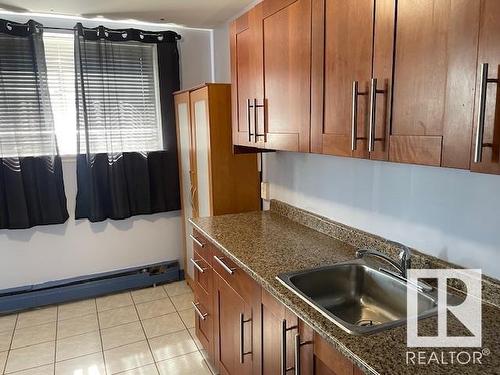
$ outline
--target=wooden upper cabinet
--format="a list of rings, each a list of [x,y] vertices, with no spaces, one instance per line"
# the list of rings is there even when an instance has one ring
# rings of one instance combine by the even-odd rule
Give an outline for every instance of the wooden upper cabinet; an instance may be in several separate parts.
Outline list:
[[[263,97],[262,51],[259,51],[258,31],[258,27],[260,16],[260,7],[255,7],[234,21],[230,27],[230,42],[231,64],[232,88],[232,110],[233,144],[237,145],[253,147],[264,147],[263,140],[255,137],[255,130],[256,124],[263,123],[264,115],[263,111],[254,112],[254,104],[257,99]]]
[[[278,150],[309,152],[310,128],[310,97],[311,57],[311,0],[265,0],[262,4],[262,36],[263,49],[264,97],[265,112],[264,135],[266,148]]]
[[[390,117],[390,91],[392,75],[392,61],[394,18],[394,0],[369,1],[365,0],[318,0],[313,2],[313,24],[318,26],[313,27],[312,82],[312,128],[311,151],[326,154],[379,159],[386,160],[388,154],[387,139]],[[369,147],[370,134],[373,138],[371,153]],[[323,118],[318,114],[325,113]]]
[[[499,88],[500,70],[500,2],[496,0],[483,0],[481,4],[480,19],[478,65],[476,75],[476,96],[474,122],[474,135],[472,143],[472,159],[471,170],[484,173],[500,174],[500,92]],[[481,90],[481,71],[483,64],[488,64],[487,74],[483,73],[485,79],[489,79],[483,85],[483,90]],[[479,123],[479,114],[482,109],[484,116],[481,121],[484,125],[482,131],[484,137],[477,138],[478,129],[483,125]],[[475,159],[477,151],[482,151],[481,158]],[[484,103],[481,107],[481,98]]]
[[[392,128],[390,139],[390,161],[468,169],[470,164],[470,150],[473,119],[480,1],[474,0],[448,1],[436,0],[414,1],[398,1],[394,74],[393,111]]]
[[[233,97],[233,144],[267,149],[309,152],[310,116],[311,37],[311,0],[267,0],[258,4],[247,13],[231,24],[231,50]]]

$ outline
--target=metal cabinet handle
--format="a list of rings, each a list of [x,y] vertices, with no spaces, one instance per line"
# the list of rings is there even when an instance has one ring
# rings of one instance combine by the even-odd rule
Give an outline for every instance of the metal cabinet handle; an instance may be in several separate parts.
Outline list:
[[[240,363],[243,364],[244,362],[244,356],[252,353],[251,351],[247,352],[244,351],[244,324],[249,322],[252,320],[250,319],[245,320],[244,318],[244,314],[240,313],[239,325],[240,331],[239,353],[240,355]]]
[[[206,318],[208,315],[208,313],[202,313],[198,306],[201,304],[193,302],[192,303],[195,311],[201,320],[206,320]]]
[[[357,116],[358,108],[358,96],[368,95],[366,92],[359,92],[358,81],[353,81],[352,90],[352,104],[351,127],[351,140],[352,142],[351,147],[352,151],[356,151],[357,147],[357,140],[364,139],[357,136],[357,124],[358,114]]]
[[[199,264],[198,266],[198,261],[193,259],[194,258],[190,258],[190,261],[193,265],[200,273],[204,273],[206,269],[202,268]]]
[[[301,347],[300,338],[300,334],[296,334],[294,340],[294,344],[295,360],[294,365],[295,371],[295,375],[300,375],[301,364],[300,351],[300,345]]]
[[[294,329],[298,329],[297,325],[287,328],[287,324],[286,319],[282,319],[281,330],[281,351],[280,356],[281,370],[281,375],[286,375],[287,372],[297,368],[295,367],[287,367],[287,362],[286,353],[287,349],[286,344],[286,338],[287,332]]]
[[[488,78],[488,73],[489,63],[482,63],[481,66],[480,80],[479,107],[478,114],[476,135],[475,140],[474,163],[480,163],[482,160],[482,155],[483,147],[490,145],[488,144],[484,144],[484,137],[485,117],[486,107],[487,91],[487,87],[488,83],[500,83],[500,78],[496,79]]]
[[[214,255],[214,259],[222,266],[225,271],[232,275],[236,269],[237,268],[231,268],[228,266],[223,262],[223,258],[219,258],[219,257]]]
[[[192,240],[200,247],[203,248],[204,246],[205,245],[201,242],[195,237],[191,234],[189,235]]]
[[[247,118],[248,136],[248,141],[251,142],[252,133],[251,131],[251,127],[250,112],[253,107],[251,104],[251,99],[247,99]]]
[[[384,94],[386,90],[377,90],[377,78],[372,78],[370,88],[370,107],[369,128],[368,151],[373,153],[375,144],[376,137],[375,139],[376,123],[376,94]]]
[[[256,98],[253,99],[254,117],[254,140],[256,144],[257,142],[257,137],[264,137],[264,141],[265,143],[267,141],[266,136],[266,131],[264,128],[264,133],[258,133],[258,108],[263,108],[264,110],[264,120],[266,116],[265,111],[265,100],[263,100],[263,104],[258,104],[258,102]],[[264,122],[264,126],[265,126],[265,122]]]

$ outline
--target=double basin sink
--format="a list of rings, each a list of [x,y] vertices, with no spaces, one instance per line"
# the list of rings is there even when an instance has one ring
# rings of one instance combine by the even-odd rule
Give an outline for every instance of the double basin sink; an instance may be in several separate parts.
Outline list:
[[[429,317],[437,313],[437,290],[426,286],[425,290],[402,279],[369,265],[361,259],[351,261],[305,271],[293,272],[279,275],[277,279],[289,289],[338,326],[349,333],[358,335],[376,333],[405,323],[407,319],[407,288],[417,288],[418,304],[417,318]],[[459,303],[459,297],[449,295],[447,300],[453,303]]]

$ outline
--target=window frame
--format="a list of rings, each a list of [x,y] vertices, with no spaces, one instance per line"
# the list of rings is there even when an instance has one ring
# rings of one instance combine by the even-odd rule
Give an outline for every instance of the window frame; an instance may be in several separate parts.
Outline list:
[[[158,137],[157,142],[159,146],[159,150],[164,150],[163,122],[162,115],[161,96],[160,79],[159,74],[158,57],[157,44],[152,44],[152,66],[153,70],[155,102],[156,118],[157,119],[156,124]],[[74,126],[76,135],[73,141],[75,147],[71,147],[76,151],[73,153],[61,153],[60,156],[63,161],[68,161],[70,162],[75,161],[78,154],[77,145],[78,130],[77,129],[77,119],[76,113],[71,125]],[[45,38],[54,38],[60,35],[70,38],[70,34],[72,38],[72,46],[74,46],[74,40],[75,36],[74,32],[66,30],[58,30],[44,33],[43,37],[45,42]],[[57,129],[55,129],[58,147],[59,151],[61,148]],[[72,85],[75,98],[76,100],[76,91],[73,80]],[[54,115],[55,111],[51,100],[51,107]],[[133,151],[119,151],[122,152],[135,152]],[[141,152],[145,150],[137,150],[137,152]],[[49,95],[51,95],[50,88],[49,86]],[[158,151],[156,150],[146,150],[149,151]],[[74,52],[72,47],[71,53]],[[76,64],[76,63],[73,59],[73,63]]]

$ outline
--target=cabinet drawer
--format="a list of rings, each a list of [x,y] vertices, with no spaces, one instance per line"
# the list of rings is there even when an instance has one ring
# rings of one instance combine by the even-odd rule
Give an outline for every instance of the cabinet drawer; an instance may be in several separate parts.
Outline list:
[[[213,288],[212,283],[212,275],[213,271],[209,263],[195,250],[193,254],[192,262],[194,266],[194,274],[195,288],[201,293],[208,295],[212,295]]]
[[[199,340],[204,348],[204,349],[208,351],[211,357],[213,357],[213,328],[214,318],[212,309],[209,306],[205,298],[198,298],[198,296],[195,296],[194,305],[195,303],[195,327],[196,335]]]
[[[200,257],[204,259],[206,263],[210,265],[211,261],[212,249],[213,247],[209,241],[195,229],[193,227],[193,233],[191,237],[193,244],[193,249],[198,253]]]
[[[212,250],[213,254],[212,264],[213,270],[235,290],[239,294],[247,301],[251,301],[255,293],[255,281],[248,276],[248,274],[239,267],[236,264],[217,249],[213,248]]]

